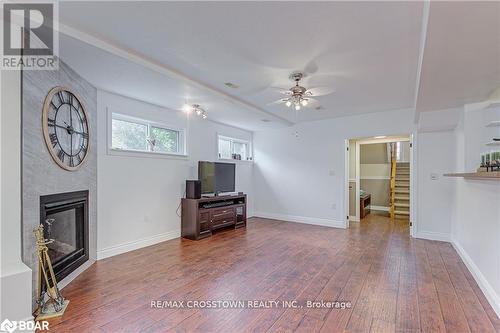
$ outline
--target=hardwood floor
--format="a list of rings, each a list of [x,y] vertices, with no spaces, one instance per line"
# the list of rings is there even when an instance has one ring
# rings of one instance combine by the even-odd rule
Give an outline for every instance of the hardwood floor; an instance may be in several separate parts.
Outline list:
[[[250,219],[246,229],[224,231],[204,240],[196,241],[176,239],[97,262],[64,289],[63,294],[71,301],[64,317],[50,321],[51,331],[58,332],[293,332],[500,332],[500,322],[467,269],[450,244],[446,243],[413,239],[409,237],[407,222],[397,220],[393,223],[386,217],[371,215],[360,223],[356,223],[348,230],[330,228],[256,218]],[[344,309],[275,307],[264,309],[239,308],[229,309],[168,308],[160,309],[151,307],[152,300],[264,300],[296,300],[305,306],[307,301],[349,301],[352,306]]]

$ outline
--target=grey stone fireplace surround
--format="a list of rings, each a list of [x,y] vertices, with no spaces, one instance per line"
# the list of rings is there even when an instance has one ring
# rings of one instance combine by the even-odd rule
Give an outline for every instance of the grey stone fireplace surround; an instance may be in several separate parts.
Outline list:
[[[62,193],[88,190],[89,194],[88,208],[89,248],[89,260],[65,279],[70,279],[88,267],[96,259],[96,224],[97,215],[96,204],[97,182],[97,143],[96,139],[97,99],[97,93],[96,89],[68,66],[60,61],[58,71],[33,70],[23,71],[22,80],[22,221],[23,262],[33,270],[33,307],[35,307],[37,268],[36,250],[33,230],[40,222],[40,196]],[[89,154],[85,162],[78,170],[71,172],[62,169],[53,161],[44,142],[41,119],[44,100],[48,92],[55,86],[62,86],[78,94],[88,114],[90,129],[90,147]]]

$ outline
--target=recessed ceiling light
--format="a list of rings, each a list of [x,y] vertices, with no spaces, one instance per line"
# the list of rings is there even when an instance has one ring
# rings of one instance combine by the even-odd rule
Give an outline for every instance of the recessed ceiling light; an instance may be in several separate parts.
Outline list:
[[[386,136],[376,136],[373,138],[378,139],[382,139],[388,137]]]
[[[224,84],[226,87],[235,89],[239,88],[239,85],[235,84],[231,82],[225,82]]]
[[[272,121],[268,119],[261,119],[261,121],[267,123]]]

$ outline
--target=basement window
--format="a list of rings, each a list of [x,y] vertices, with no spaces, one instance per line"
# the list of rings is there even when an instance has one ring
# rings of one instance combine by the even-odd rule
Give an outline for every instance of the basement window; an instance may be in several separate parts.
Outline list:
[[[141,152],[176,155],[186,155],[185,144],[185,133],[184,129],[178,129],[167,125],[119,114],[113,113],[111,117],[111,150],[134,152]]]
[[[253,160],[252,155],[251,143],[250,141],[233,138],[225,136],[218,135],[218,158],[224,160],[234,160],[251,161]]]

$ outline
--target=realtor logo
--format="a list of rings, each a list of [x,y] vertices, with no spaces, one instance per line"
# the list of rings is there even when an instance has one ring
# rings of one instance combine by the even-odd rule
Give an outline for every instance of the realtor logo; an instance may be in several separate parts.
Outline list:
[[[32,332],[41,330],[48,331],[49,329],[49,322],[44,320],[45,321],[22,320],[24,321],[12,321],[6,318],[0,325],[0,332],[5,332],[12,333],[17,330],[18,331],[27,331]]]
[[[58,62],[57,61],[58,45],[57,24],[56,16],[57,12],[57,2],[46,2],[20,3],[3,3],[2,10],[3,18],[2,29],[3,27],[2,38],[2,54],[1,69],[45,69],[52,70],[57,69]]]
[[[0,331],[12,333],[16,328],[16,322],[13,322],[8,319],[5,319],[0,325]]]

